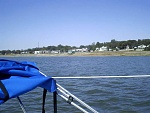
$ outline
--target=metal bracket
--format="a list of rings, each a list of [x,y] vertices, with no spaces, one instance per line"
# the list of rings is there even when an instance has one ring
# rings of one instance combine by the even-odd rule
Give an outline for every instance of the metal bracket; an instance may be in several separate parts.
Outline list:
[[[69,96],[67,102],[67,103],[71,104],[71,101],[72,103],[74,98],[71,96]]]

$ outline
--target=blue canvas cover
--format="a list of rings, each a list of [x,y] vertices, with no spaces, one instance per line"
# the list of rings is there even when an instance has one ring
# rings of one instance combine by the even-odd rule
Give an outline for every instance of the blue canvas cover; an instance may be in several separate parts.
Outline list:
[[[16,97],[32,90],[37,87],[41,87],[46,89],[50,92],[52,92],[56,91],[57,87],[56,88],[56,83],[54,79],[50,77],[46,77],[40,73],[38,68],[36,67],[35,63],[31,62],[20,62],[8,60],[2,59],[0,59],[0,80],[1,82],[5,87],[9,95],[9,100],[10,98],[14,98]],[[0,87],[0,105],[1,104],[5,102],[5,100],[1,99],[5,97],[4,91]]]

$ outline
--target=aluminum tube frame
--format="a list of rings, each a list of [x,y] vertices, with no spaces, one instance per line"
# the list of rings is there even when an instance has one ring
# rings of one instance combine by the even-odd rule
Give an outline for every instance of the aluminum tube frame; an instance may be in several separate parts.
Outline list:
[[[81,111],[85,113],[89,113],[88,112],[73,102],[69,103]],[[65,100],[68,101],[68,97],[67,99],[64,95],[58,94],[58,96],[59,96]]]
[[[56,83],[58,88],[56,89],[59,91],[63,94],[65,95],[69,95],[66,97],[71,96],[72,97],[82,105],[94,113],[98,113],[98,111],[94,110],[94,109],[84,102],[82,101],[74,95],[72,94],[67,90],[58,84]],[[67,100],[68,100],[68,99],[67,98]]]
[[[19,99],[19,95],[17,98],[20,106],[23,112],[23,113],[27,113],[23,104],[20,98]]]

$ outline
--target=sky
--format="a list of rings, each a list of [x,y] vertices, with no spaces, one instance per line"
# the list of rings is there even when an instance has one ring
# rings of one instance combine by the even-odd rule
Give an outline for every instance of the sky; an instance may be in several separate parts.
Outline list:
[[[31,48],[42,47],[62,45],[76,46],[78,47],[81,45],[89,45],[94,42],[98,42],[102,43],[105,42],[109,42],[113,39],[120,41],[132,40],[145,39],[150,39],[150,0],[0,0],[0,50],[18,50]]]

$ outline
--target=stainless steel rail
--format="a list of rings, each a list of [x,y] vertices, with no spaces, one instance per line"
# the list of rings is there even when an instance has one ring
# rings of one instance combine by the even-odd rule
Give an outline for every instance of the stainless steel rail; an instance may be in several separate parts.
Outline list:
[[[99,113],[99,112],[95,110],[87,104],[78,98],[67,90],[60,85],[56,83],[57,87],[57,92],[58,96],[59,96],[65,100],[70,104],[74,106],[78,109],[85,113],[90,113],[88,112],[83,108],[78,105],[74,102],[72,101],[75,100],[78,102],[88,110],[91,112],[95,113]],[[43,76],[47,77],[45,74],[40,71],[39,71]],[[56,77],[51,77],[54,78]]]
[[[80,110],[85,113],[88,113],[86,110],[76,104],[76,103],[73,102],[73,99],[80,103],[80,104],[86,108],[87,108],[88,111],[89,110],[94,113],[98,113],[99,112],[95,110],[87,104],[78,98],[67,90],[58,84],[57,83],[57,88],[58,92],[57,92],[59,96],[66,100],[66,101]],[[71,101],[70,99],[71,96]],[[63,94],[60,94],[61,93]]]
[[[27,113],[23,104],[19,97],[17,97],[19,104],[23,112],[23,113]]]

